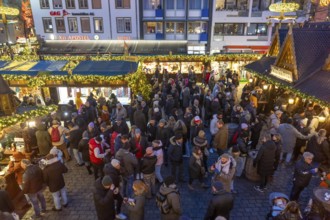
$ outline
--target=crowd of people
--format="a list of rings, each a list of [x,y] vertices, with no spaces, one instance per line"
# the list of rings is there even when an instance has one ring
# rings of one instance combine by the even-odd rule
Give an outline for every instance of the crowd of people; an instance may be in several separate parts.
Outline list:
[[[294,166],[293,187],[289,198],[282,207],[275,219],[303,219],[297,202],[301,193],[309,184],[312,177],[324,172],[330,163],[329,135],[325,129],[319,129],[318,114],[321,107],[314,104],[309,104],[292,115],[280,106],[275,106],[268,116],[258,109],[258,93],[248,83],[243,89],[241,97],[238,97],[239,78],[228,69],[226,75],[216,82],[208,81],[202,85],[197,82],[196,74],[191,70],[186,78],[180,72],[174,79],[165,74],[161,80],[156,74],[152,80],[153,89],[151,97],[136,95],[129,106],[123,106],[113,94],[107,99],[91,93],[84,104],[79,93],[71,106],[76,109],[72,114],[70,120],[63,124],[57,112],[53,112],[47,120],[38,122],[36,132],[22,125],[25,146],[30,154],[30,161],[20,152],[15,153],[10,166],[19,184],[34,208],[36,219],[47,209],[43,194],[44,184],[48,187],[54,199],[53,211],[60,211],[68,205],[68,201],[63,174],[67,172],[66,163],[74,158],[77,166],[85,166],[87,174],[94,175],[93,198],[98,219],[145,219],[144,210],[146,199],[154,198],[160,211],[160,219],[176,220],[181,218],[183,212],[180,200],[184,199],[179,192],[178,183],[187,183],[187,187],[193,191],[198,187],[210,188],[214,196],[209,202],[204,219],[230,219],[230,212],[233,208],[235,191],[234,179],[243,175],[247,168],[251,150],[257,151],[252,163],[260,177],[260,183],[253,188],[260,193],[264,193],[271,179],[279,166],[287,167]],[[37,164],[33,163],[34,156],[44,158]],[[209,159],[211,154],[217,154],[219,158],[215,161]],[[169,167],[170,173],[164,176],[164,167]],[[188,169],[189,179],[185,179],[184,169]],[[13,212],[12,207],[0,211]],[[195,184],[196,179],[200,185]],[[323,215],[329,216],[327,212]]]

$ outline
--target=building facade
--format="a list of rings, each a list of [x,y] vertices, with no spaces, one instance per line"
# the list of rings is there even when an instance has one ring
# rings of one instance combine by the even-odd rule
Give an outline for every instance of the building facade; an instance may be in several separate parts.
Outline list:
[[[210,7],[213,1],[211,0],[142,0],[140,6],[140,38],[146,40],[163,40],[178,41],[182,40],[187,41],[187,50],[188,54],[205,54],[209,49],[207,43],[209,40],[210,22],[211,20]]]
[[[277,1],[271,0],[214,0],[212,8],[212,25],[210,42],[211,48],[210,53],[237,52],[266,52],[270,44],[272,34],[279,21],[273,19],[271,20],[267,19],[271,16],[276,16],[280,13],[269,12],[269,5]],[[309,15],[306,11],[310,11],[306,6],[309,1],[305,1],[298,12],[288,13],[285,15],[290,15],[297,16],[296,22],[303,22],[308,19]],[[291,20],[283,20],[284,25],[289,22],[292,22],[292,18]],[[296,3],[301,3],[301,0]]]
[[[138,35],[137,23],[135,22],[136,18],[136,1],[131,1],[119,0],[115,1],[93,0],[35,0],[31,2],[35,25],[36,34],[45,40],[105,40],[126,38],[129,39],[137,39]]]

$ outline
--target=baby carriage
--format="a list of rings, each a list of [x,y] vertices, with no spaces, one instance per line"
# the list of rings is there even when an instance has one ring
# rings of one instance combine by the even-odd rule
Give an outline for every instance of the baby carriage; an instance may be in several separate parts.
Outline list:
[[[289,201],[289,200],[288,196],[282,193],[278,192],[272,192],[269,196],[269,202],[271,206],[271,210],[270,211],[267,215],[266,219],[272,219],[277,216],[280,212],[284,210],[286,206]]]

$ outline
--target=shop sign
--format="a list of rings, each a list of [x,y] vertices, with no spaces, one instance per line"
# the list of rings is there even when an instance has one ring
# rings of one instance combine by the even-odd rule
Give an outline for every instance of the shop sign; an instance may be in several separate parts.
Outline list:
[[[85,12],[81,12],[77,13],[72,13],[73,16],[94,16],[95,15],[94,12],[87,13]]]
[[[58,40],[90,40],[90,37],[86,35],[78,36],[80,35],[72,36],[67,36],[59,35],[58,38]]]
[[[61,16],[61,11],[50,11],[50,16]]]
[[[293,76],[291,71],[284,69],[273,65],[272,64],[271,69],[270,75],[274,76],[279,79],[289,82],[293,82]]]

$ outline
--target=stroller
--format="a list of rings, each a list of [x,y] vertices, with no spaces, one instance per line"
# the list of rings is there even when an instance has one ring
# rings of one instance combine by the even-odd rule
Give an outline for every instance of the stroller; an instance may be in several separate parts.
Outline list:
[[[272,219],[277,216],[280,212],[284,210],[286,206],[289,201],[289,200],[288,196],[282,193],[278,192],[272,192],[269,196],[269,202],[271,206],[271,210],[270,211],[267,215],[266,219]]]

